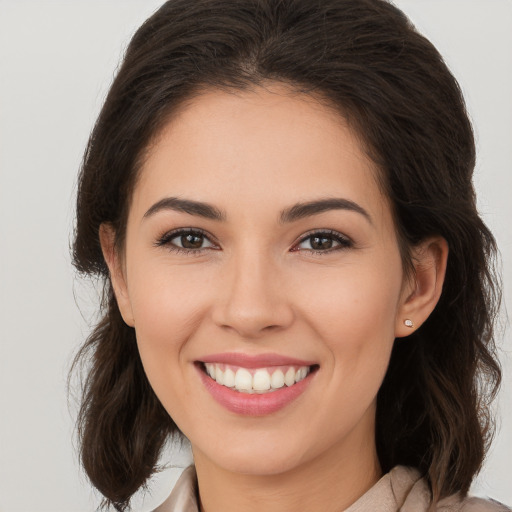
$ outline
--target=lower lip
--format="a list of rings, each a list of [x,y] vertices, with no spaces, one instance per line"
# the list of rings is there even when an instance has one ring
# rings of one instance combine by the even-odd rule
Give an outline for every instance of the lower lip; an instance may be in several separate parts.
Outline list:
[[[199,365],[196,366],[203,383],[208,391],[217,402],[228,410],[241,415],[252,416],[261,416],[270,414],[276,412],[290,404],[304,392],[310,383],[313,373],[309,373],[306,378],[289,387],[286,386],[267,393],[259,394],[252,394],[240,392],[219,384],[207,375]]]

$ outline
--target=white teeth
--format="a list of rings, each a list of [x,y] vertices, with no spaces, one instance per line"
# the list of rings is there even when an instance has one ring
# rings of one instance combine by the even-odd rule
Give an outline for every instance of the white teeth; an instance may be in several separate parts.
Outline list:
[[[289,368],[286,373],[285,376],[285,382],[286,386],[292,386],[295,382],[295,372],[294,368]]]
[[[224,385],[224,373],[220,367],[216,367],[215,370],[215,379],[218,384]]]
[[[227,368],[224,373],[224,386],[231,387],[235,387],[235,373],[229,368]]]
[[[205,365],[207,373],[211,378],[215,379],[215,365],[214,365],[210,363],[206,363]]]
[[[272,373],[272,368],[265,368],[255,369],[250,371],[244,368],[233,369],[224,365],[212,363],[205,363],[205,369],[207,374],[219,384],[246,393],[262,393],[271,392],[285,386],[289,387],[302,380],[309,374],[310,368],[306,366],[297,368],[293,367],[289,367],[285,373],[281,368],[277,368]]]
[[[252,376],[249,371],[243,368],[239,368],[236,373],[235,378],[235,388],[240,391],[245,390],[253,390],[252,383]]]
[[[298,382],[302,380],[306,377],[308,372],[307,368],[303,367],[296,372],[295,378],[295,382]]]
[[[271,385],[272,389],[278,389],[284,386],[285,383],[285,379],[284,374],[281,370],[277,370],[272,374],[271,381]]]
[[[266,370],[261,369],[256,371],[253,377],[253,381],[252,386],[255,391],[265,391],[270,389],[271,385],[271,378],[269,374]]]

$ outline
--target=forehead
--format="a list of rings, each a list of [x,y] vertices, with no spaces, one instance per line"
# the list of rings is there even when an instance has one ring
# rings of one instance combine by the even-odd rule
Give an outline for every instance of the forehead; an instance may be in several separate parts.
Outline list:
[[[148,149],[134,193],[134,203],[149,203],[168,195],[189,197],[193,193],[194,199],[211,202],[237,202],[255,208],[267,203],[282,203],[341,194],[368,203],[383,202],[377,178],[379,171],[367,156],[359,139],[341,115],[314,97],[296,92],[283,84],[244,91],[210,90],[191,99],[170,119]]]

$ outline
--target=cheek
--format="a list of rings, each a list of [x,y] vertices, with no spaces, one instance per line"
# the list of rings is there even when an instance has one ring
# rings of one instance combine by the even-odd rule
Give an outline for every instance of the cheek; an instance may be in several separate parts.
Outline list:
[[[200,313],[204,308],[205,298],[205,292],[210,286],[209,272],[204,268],[172,267],[166,263],[165,256],[161,258],[140,258],[134,261],[133,269],[129,274],[131,279],[128,284],[129,292],[135,324],[138,331],[149,342],[157,344],[161,341],[167,345],[172,344],[174,340],[179,340],[197,324]]]
[[[178,386],[185,373],[190,370],[190,361],[187,355],[190,348],[190,341],[199,327],[206,308],[204,279],[200,276],[184,270],[170,269],[164,265],[153,264],[146,267],[140,265],[130,274],[129,291],[133,313],[138,347],[142,362],[151,385],[164,403],[175,398],[177,393],[165,393],[169,388],[169,384]],[[180,390],[180,395],[186,394],[186,390]],[[163,392],[167,396],[161,396]]]
[[[333,394],[343,390],[344,400],[348,401],[346,410],[358,410],[367,406],[374,400],[386,372],[394,340],[396,318],[398,310],[401,287],[401,268],[399,264],[375,267],[367,266],[361,269],[351,268],[344,272],[333,273],[328,283],[323,284],[321,279],[317,280],[316,286],[311,288],[304,301],[303,316],[316,337],[329,352],[327,362],[332,378]]]
[[[321,330],[348,340],[372,333],[372,338],[380,334],[386,337],[390,333],[394,333],[395,320],[398,309],[401,289],[401,266],[394,265],[374,267],[367,265],[358,267],[351,266],[322,275],[318,274],[311,280],[308,286],[299,285],[295,293],[302,298],[302,308],[305,316]]]

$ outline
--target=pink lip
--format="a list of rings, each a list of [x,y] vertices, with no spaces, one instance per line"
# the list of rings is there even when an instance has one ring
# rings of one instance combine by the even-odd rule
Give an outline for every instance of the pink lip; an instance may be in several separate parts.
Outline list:
[[[196,363],[196,368],[203,383],[210,394],[218,403],[231,412],[242,415],[251,416],[263,416],[276,412],[285,407],[301,395],[307,388],[316,372],[309,373],[307,377],[291,386],[278,389],[274,391],[262,394],[251,394],[240,392],[219,384],[204,372],[202,365]],[[228,364],[236,364],[234,361]],[[298,366],[310,366],[301,364]]]
[[[251,369],[275,366],[294,366],[298,367],[305,366],[311,366],[317,364],[315,361],[307,361],[272,353],[265,353],[257,355],[252,355],[233,352],[231,353],[226,353],[212,354],[199,358],[198,361],[205,363],[222,363]]]

